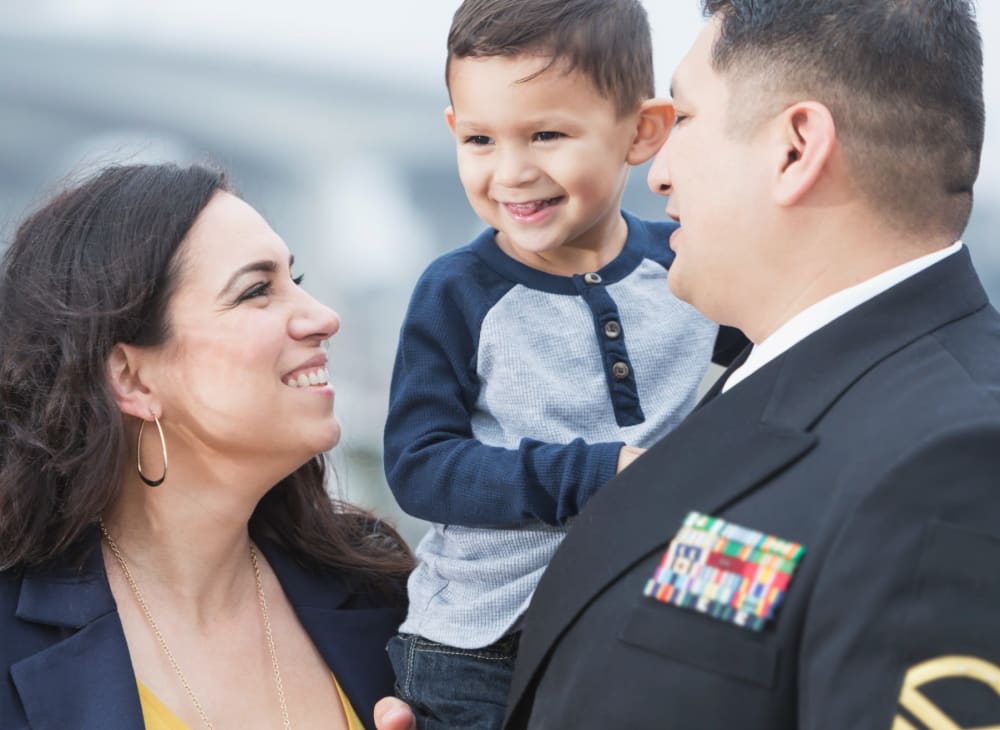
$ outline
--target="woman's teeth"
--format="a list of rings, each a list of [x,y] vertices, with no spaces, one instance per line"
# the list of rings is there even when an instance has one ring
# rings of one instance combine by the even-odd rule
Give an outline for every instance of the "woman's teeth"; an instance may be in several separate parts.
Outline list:
[[[295,388],[306,387],[313,385],[326,385],[329,381],[329,374],[326,368],[320,368],[315,370],[302,372],[295,376],[288,377],[284,382],[287,386]]]

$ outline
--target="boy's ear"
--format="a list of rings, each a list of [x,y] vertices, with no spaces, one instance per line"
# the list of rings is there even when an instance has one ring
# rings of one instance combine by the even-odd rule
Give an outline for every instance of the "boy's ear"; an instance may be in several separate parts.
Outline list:
[[[631,165],[641,164],[652,158],[664,144],[673,125],[675,114],[674,106],[670,100],[658,98],[653,98],[642,103],[639,110],[635,134],[626,158],[627,163]]]
[[[826,106],[817,102],[807,101],[795,104],[786,109],[777,120],[779,126],[777,130],[779,144],[775,146],[775,161],[776,181],[773,194],[775,202],[783,206],[794,205],[815,186],[822,173],[826,170],[836,147],[836,131],[832,114]]]
[[[448,127],[450,131],[453,136],[455,135],[455,118],[453,106],[449,105],[444,111],[445,120]]]
[[[139,375],[140,349],[133,346],[118,343],[112,349],[106,363],[106,370],[109,384],[119,409],[124,413],[147,421],[152,413],[159,415],[159,404]]]

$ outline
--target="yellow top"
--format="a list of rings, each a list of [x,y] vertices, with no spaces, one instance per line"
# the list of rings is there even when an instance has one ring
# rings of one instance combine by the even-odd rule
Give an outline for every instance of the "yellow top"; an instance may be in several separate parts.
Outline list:
[[[146,730],[189,730],[191,729],[172,713],[142,682],[137,680],[141,709]],[[334,675],[333,680],[346,716],[349,730],[364,730],[364,727],[352,707]]]

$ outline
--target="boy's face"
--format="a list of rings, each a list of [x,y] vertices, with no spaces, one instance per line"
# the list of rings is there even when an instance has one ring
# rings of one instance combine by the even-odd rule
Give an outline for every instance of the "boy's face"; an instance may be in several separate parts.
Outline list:
[[[565,275],[593,270],[617,254],[625,240],[626,226],[620,214],[620,203],[628,171],[628,156],[636,135],[638,113],[618,117],[613,101],[600,95],[588,78],[577,72],[566,74],[559,64],[528,81],[520,81],[545,67],[548,57],[526,56],[453,59],[450,69],[451,105],[445,115],[456,140],[459,174],[472,207],[486,223],[497,229],[497,242],[509,255],[537,268]]]

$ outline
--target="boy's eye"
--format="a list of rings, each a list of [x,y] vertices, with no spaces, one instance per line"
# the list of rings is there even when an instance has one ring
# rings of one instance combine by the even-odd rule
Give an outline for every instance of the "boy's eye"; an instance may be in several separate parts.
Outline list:
[[[552,131],[542,131],[544,132],[539,132],[534,135],[534,140],[542,142],[551,141],[565,136],[560,132]]]
[[[465,143],[474,145],[478,146],[482,146],[492,144],[492,139],[487,136],[483,135],[472,135],[465,138]]]

